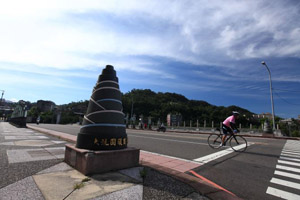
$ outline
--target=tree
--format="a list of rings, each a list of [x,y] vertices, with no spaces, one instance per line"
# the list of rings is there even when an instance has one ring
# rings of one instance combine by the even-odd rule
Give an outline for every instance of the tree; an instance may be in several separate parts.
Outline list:
[[[40,112],[36,106],[32,106],[30,110],[28,111],[27,115],[31,117],[36,118],[40,115]]]
[[[253,125],[259,125],[259,121],[255,120],[252,116],[254,114],[245,109],[236,106],[232,106],[226,107],[220,106],[220,107],[212,105],[204,101],[188,100],[185,96],[174,93],[164,93],[160,92],[156,93],[148,89],[146,90],[134,89],[127,93],[123,94],[122,98],[123,104],[123,113],[131,113],[132,105],[133,101],[133,113],[137,115],[149,116],[153,117],[154,121],[160,120],[165,122],[166,117],[169,113],[176,114],[180,113],[183,117],[183,121],[187,121],[191,120],[196,122],[197,118],[201,124],[205,119],[207,123],[215,122],[215,124],[222,122],[227,116],[231,115],[233,110],[239,111],[241,113],[241,117],[239,122],[244,126],[249,126],[250,122]]]

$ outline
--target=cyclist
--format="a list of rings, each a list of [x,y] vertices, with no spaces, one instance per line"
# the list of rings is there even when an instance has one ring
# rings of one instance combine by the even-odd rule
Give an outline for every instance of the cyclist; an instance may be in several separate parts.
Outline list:
[[[235,121],[239,116],[239,112],[235,111],[233,111],[231,116],[227,117],[223,122],[222,125],[222,129],[224,134],[222,138],[222,144],[221,142],[220,146],[224,146],[225,145],[224,143],[226,138],[228,134],[238,133],[239,131],[236,126]]]

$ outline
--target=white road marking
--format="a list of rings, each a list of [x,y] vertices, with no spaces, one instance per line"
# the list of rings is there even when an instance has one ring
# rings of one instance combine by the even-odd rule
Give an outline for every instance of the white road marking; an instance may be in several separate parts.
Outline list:
[[[270,182],[274,184],[276,184],[295,189],[300,190],[300,184],[298,183],[300,179],[300,175],[299,174],[289,173],[292,172],[300,173],[300,158],[300,151],[299,147],[300,143],[299,141],[295,141],[287,140],[282,150],[280,158],[278,160],[278,164],[276,165],[276,169],[274,173],[274,176],[280,176],[280,180],[279,178],[275,178],[273,177]],[[271,187],[268,187],[266,193],[271,195],[285,199],[293,200],[300,199],[300,195],[285,191]],[[289,178],[293,179],[298,182],[297,183],[295,182],[283,180],[285,178]],[[296,166],[294,167],[290,167],[286,166],[283,165],[289,165]],[[280,171],[283,170],[285,171]],[[287,190],[289,189],[284,189]]]
[[[126,133],[130,135],[133,134],[144,135],[149,136],[150,133],[153,136],[159,136],[181,138],[200,139],[204,139],[207,140],[207,138],[208,136],[204,134],[185,134],[173,132],[168,132],[162,133],[150,131],[143,131],[141,132],[130,130]]]
[[[283,164],[289,165],[298,166],[299,168],[300,164],[300,163],[297,163],[288,161],[278,160],[278,163]]]
[[[299,154],[300,152],[300,151],[294,150],[282,150],[282,152],[287,153],[295,154]]]
[[[137,135],[129,135],[129,137],[136,137],[147,138],[157,140],[170,141],[184,143],[194,144],[201,145],[209,145],[206,143],[193,142],[187,141],[183,141],[171,139],[158,138],[154,137],[137,136],[135,136]]]
[[[19,140],[34,139],[49,139],[48,137],[44,136],[5,136],[5,140]]]
[[[276,178],[272,178],[270,182],[273,183],[281,185],[292,188],[298,189],[300,188],[300,184],[299,183],[295,183],[290,181],[287,181]]]
[[[275,170],[274,174],[282,176],[291,178],[300,180],[300,175],[295,174],[291,173],[289,173],[281,171]]]
[[[152,152],[141,150],[139,151],[142,152],[143,152],[155,155],[157,155],[170,158],[178,160],[180,160],[191,163],[198,164],[200,163],[189,160],[181,158],[170,156],[162,154]]]
[[[212,161],[229,154],[234,152],[234,150],[230,148],[223,150],[206,156],[195,159],[194,160],[194,161],[199,162],[204,164]],[[236,151],[237,150],[241,149],[245,147],[245,144],[240,144],[242,145],[235,146]]]
[[[282,169],[283,170],[295,172],[300,173],[300,169],[291,167],[288,167],[280,165],[276,165],[277,170],[278,169]]]
[[[267,193],[274,196],[285,199],[292,200],[298,200],[300,199],[300,195],[295,194],[281,190],[270,187],[269,186],[266,192]]]
[[[285,156],[287,156],[296,158],[300,158],[300,155],[296,155],[283,153],[280,155]]]
[[[292,158],[281,156],[280,155],[280,159],[288,160],[293,161],[300,162],[300,159]]]
[[[56,144],[59,144],[66,143],[66,141],[58,141],[52,140],[50,141]]]

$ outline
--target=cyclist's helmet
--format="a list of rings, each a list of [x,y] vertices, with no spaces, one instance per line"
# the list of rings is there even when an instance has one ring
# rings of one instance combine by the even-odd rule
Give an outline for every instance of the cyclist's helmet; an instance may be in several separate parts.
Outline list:
[[[238,116],[240,113],[236,111],[233,111],[232,114],[236,116]]]

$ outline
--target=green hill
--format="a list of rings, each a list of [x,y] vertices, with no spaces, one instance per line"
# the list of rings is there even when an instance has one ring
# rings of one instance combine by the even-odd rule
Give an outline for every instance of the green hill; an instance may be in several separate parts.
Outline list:
[[[188,99],[182,95],[174,93],[162,93],[160,92],[156,93],[148,89],[142,90],[138,89],[134,89],[127,93],[123,94],[122,100],[123,104],[123,112],[131,117],[131,110],[133,107],[133,113],[137,116],[142,115],[146,117],[150,116],[154,119],[151,120],[155,122],[159,119],[165,122],[167,114],[171,113],[174,114],[181,114],[183,118],[183,121],[189,122],[191,119],[195,124],[198,119],[201,126],[204,122],[205,119],[207,124],[212,122],[213,120],[216,124],[223,121],[227,116],[231,115],[233,110],[240,112],[241,114],[239,121],[243,126],[249,126],[250,123],[255,126],[255,125],[259,126],[260,122],[253,118],[253,113],[245,109],[233,105],[228,107],[218,106],[212,105],[204,101],[192,100]]]

